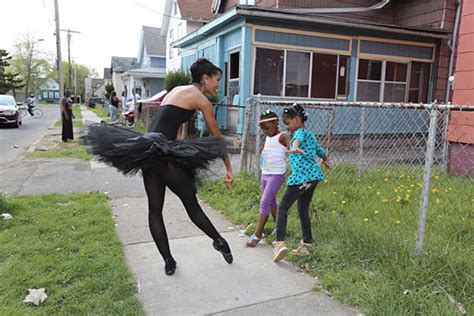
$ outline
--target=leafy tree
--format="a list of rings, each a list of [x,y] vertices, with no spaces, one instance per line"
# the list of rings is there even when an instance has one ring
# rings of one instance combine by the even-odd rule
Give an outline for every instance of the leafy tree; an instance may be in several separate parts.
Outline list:
[[[12,58],[6,50],[0,49],[0,94],[4,94],[11,90],[15,91],[15,89],[19,89],[24,86],[21,79],[19,78],[17,73],[10,73],[9,71],[10,61]]]
[[[72,81],[73,86],[69,89],[73,95],[74,93],[74,82],[76,83],[76,94],[79,95],[85,96],[85,78],[90,77],[98,77],[97,72],[93,69],[87,66],[79,64],[75,64],[72,68],[73,72],[73,77],[72,75],[73,83]],[[63,68],[63,77],[68,79],[69,73],[69,69],[67,60],[62,62]],[[58,72],[55,68],[49,75],[52,79],[58,80]],[[76,77],[74,81],[74,70],[75,68],[75,75]]]
[[[111,95],[112,91],[114,91],[114,87],[112,83],[108,82],[105,86],[105,96],[108,101]]]
[[[14,43],[13,56],[11,63],[12,73],[17,73],[19,78],[23,80],[25,96],[28,96],[30,92],[36,90],[36,79],[46,77],[51,72],[52,64],[47,60],[51,59],[46,55],[38,50],[38,44],[41,40],[36,39],[35,34],[27,33],[17,38],[15,45]]]
[[[175,87],[181,85],[186,85],[191,84],[192,79],[190,73],[179,70],[175,71],[173,71],[168,73],[164,79],[164,89],[168,91],[170,91]]]

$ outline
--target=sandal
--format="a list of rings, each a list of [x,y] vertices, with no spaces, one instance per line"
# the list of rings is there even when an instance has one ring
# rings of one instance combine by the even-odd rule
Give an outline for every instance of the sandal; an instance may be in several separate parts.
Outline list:
[[[247,240],[245,245],[248,247],[255,247],[259,243],[262,238],[258,238],[255,234],[252,234]]]

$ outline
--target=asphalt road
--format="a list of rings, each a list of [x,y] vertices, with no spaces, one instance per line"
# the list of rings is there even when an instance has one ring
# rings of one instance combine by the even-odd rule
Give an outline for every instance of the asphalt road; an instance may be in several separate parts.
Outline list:
[[[0,123],[0,164],[13,160],[20,153],[25,151],[32,144],[46,132],[48,128],[54,124],[54,122],[60,118],[59,105],[46,105],[40,107],[44,112],[43,118],[39,119],[32,118],[28,114],[23,120],[23,124],[18,128],[8,127]]]

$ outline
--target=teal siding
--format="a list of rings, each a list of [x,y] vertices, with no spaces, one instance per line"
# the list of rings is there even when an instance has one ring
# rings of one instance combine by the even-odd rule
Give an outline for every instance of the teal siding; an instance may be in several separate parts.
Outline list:
[[[342,50],[347,51],[350,47],[350,40],[343,39],[329,38],[323,37],[289,33],[271,31],[261,30],[256,30],[256,41],[260,42],[264,42],[280,44],[291,45],[315,48],[322,48],[327,49]]]
[[[362,40],[361,43],[360,52],[363,53],[383,55],[403,57],[411,58],[415,58],[432,59],[434,51],[433,47],[418,46],[401,44],[369,41]]]

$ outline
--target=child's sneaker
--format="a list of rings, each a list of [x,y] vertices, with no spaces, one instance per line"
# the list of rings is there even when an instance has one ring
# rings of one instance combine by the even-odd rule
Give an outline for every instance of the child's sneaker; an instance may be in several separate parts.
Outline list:
[[[307,254],[309,253],[312,246],[312,244],[308,243],[304,243],[303,240],[301,240],[297,248],[293,250],[292,251],[293,254]]]
[[[278,262],[283,259],[286,255],[288,251],[288,249],[285,244],[284,241],[274,241],[272,245],[273,245],[274,249],[274,253],[273,260],[274,262]]]

